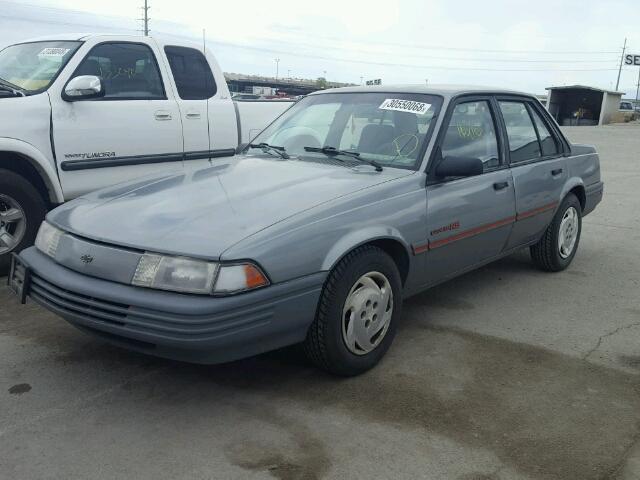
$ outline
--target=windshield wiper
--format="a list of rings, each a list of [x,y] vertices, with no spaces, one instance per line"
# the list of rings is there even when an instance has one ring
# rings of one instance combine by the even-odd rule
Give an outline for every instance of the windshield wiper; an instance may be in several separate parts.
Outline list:
[[[267,153],[269,152],[277,154],[281,158],[285,159],[289,159],[290,157],[286,152],[285,148],[280,146],[269,145],[268,143],[263,142],[256,144],[249,144],[249,148],[259,148],[263,150],[263,152]]]
[[[329,156],[343,155],[352,157],[361,162],[366,163],[375,167],[375,170],[379,172],[383,170],[383,166],[374,160],[366,158],[361,157],[360,153],[358,152],[347,150],[341,150],[334,147],[329,146],[321,147],[310,147],[308,146],[303,148],[305,151],[323,153]]]
[[[17,97],[21,97],[25,96],[24,92],[23,90],[18,88],[18,89],[14,88],[7,82],[5,82],[0,79],[0,91],[8,92],[12,94],[13,96]]]
[[[24,88],[20,87],[9,82],[1,78],[0,79],[0,86],[3,86],[17,92],[24,92],[25,90]]]

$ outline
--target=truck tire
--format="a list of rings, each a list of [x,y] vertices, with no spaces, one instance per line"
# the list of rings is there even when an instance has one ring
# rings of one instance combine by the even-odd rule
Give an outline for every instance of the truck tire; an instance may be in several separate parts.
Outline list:
[[[530,248],[530,254],[535,265],[542,270],[552,272],[562,271],[569,266],[577,251],[581,234],[582,216],[582,209],[578,198],[570,192],[564,199],[554,217],[539,242]]]
[[[33,244],[39,227],[45,216],[47,210],[45,202],[35,187],[23,177],[9,170],[0,169],[0,275],[7,274],[10,262],[10,254],[21,250]]]
[[[402,305],[401,279],[396,264],[389,255],[377,247],[365,245],[356,249],[345,256],[329,274],[322,291],[317,310],[316,317],[309,330],[304,345],[305,354],[316,366],[335,375],[350,376],[361,374],[376,365],[385,354],[393,340]]]

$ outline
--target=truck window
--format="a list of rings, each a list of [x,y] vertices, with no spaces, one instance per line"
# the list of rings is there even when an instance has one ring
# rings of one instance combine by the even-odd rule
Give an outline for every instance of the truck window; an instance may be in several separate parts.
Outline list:
[[[511,162],[514,163],[541,158],[541,153],[540,144],[532,120],[524,103],[512,101],[500,101],[499,103],[506,127],[511,157]]]
[[[209,65],[205,57],[200,51],[190,48],[171,46],[166,46],[165,50],[178,91],[180,98],[184,100],[202,100],[211,98],[216,94],[217,90],[214,78]]]
[[[166,98],[162,80],[154,54],[148,46],[141,44],[121,42],[99,44],[94,47],[78,67],[74,76],[89,75],[101,77],[105,90],[105,99],[120,100],[143,99],[147,100],[162,99]]]
[[[486,170],[500,166],[500,159],[495,126],[488,100],[460,103],[455,106],[441,146],[442,157],[451,157],[477,158],[482,160]]]
[[[557,140],[555,138],[550,132],[544,121],[537,112],[531,107],[531,112],[535,122],[539,138],[543,156],[551,156],[558,155],[559,151]]]

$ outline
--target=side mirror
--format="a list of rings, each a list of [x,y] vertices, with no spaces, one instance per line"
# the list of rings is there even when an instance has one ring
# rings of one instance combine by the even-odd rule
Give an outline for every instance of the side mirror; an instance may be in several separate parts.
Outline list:
[[[105,93],[104,87],[100,78],[96,76],[85,75],[76,77],[69,81],[65,88],[62,96],[64,100],[71,102],[81,100],[104,97]]]
[[[467,177],[479,175],[483,173],[484,168],[482,160],[477,158],[457,157],[447,156],[437,166],[435,172],[436,177],[440,178],[453,177]]]

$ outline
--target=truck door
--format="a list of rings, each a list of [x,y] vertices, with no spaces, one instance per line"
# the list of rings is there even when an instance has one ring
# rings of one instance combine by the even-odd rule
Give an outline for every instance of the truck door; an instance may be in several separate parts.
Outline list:
[[[483,174],[464,178],[449,178],[430,180],[427,189],[428,242],[423,248],[427,251],[425,264],[427,283],[433,284],[497,256],[503,251],[515,220],[515,202],[512,178],[505,161],[504,149],[498,132],[494,104],[487,97],[474,97],[458,101],[449,111],[443,123],[443,130],[438,140],[442,158],[479,158],[484,162]],[[436,168],[433,161],[430,170]]]
[[[504,123],[510,154],[510,165],[515,187],[517,219],[508,244],[509,249],[537,240],[552,220],[561,198],[562,191],[568,175],[562,144],[551,125],[545,121],[535,104],[529,100],[505,97],[499,99],[499,107]]]
[[[157,59],[157,52],[153,44],[113,41],[93,44],[79,62],[65,84],[73,78],[84,75],[100,77],[105,92],[104,97],[70,101],[63,99],[63,92],[51,92],[53,140],[65,198],[71,198],[90,191],[150,173],[182,169],[182,135],[178,106],[170,90],[166,88]]]
[[[177,93],[177,100],[182,120],[185,158],[186,166],[192,166],[207,162],[212,158],[233,155],[237,146],[236,113],[229,98],[220,98],[226,89],[219,90],[207,58],[198,49],[167,45],[164,49],[173,77]],[[224,129],[225,124],[234,127],[229,131]]]

